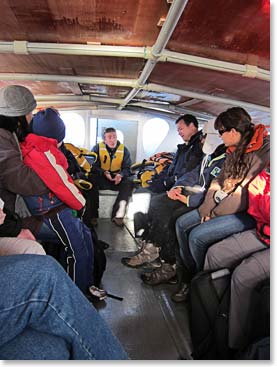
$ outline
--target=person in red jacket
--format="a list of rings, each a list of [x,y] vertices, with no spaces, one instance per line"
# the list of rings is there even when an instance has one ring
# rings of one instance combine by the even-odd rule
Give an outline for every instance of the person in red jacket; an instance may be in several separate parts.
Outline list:
[[[246,347],[251,339],[252,324],[256,321],[250,319],[251,315],[249,312],[252,299],[253,289],[259,284],[270,277],[270,176],[269,167],[261,172],[249,185],[248,189],[249,195],[249,207],[248,212],[256,221],[256,228],[254,229],[235,234],[217,243],[210,247],[206,255],[204,270],[208,270],[215,271],[224,268],[228,268],[233,270],[231,284],[231,292],[229,318],[229,347],[233,349],[242,349]]]
[[[80,220],[73,215],[72,208],[57,198],[48,188],[51,181],[51,190],[61,182],[57,179],[65,178],[62,188],[57,191],[61,195],[64,190],[71,194],[69,187],[70,183],[68,176],[60,161],[55,158],[59,156],[57,144],[65,137],[65,125],[56,113],[48,117],[46,127],[55,133],[58,140],[45,140],[41,137],[28,136],[41,121],[32,121],[33,117],[32,112],[36,106],[36,101],[30,90],[22,86],[12,85],[0,89],[0,165],[1,173],[0,194],[9,210],[14,211],[16,194],[22,195],[25,199],[29,200],[28,206],[34,218],[38,218],[37,223],[42,219],[43,224],[39,223],[39,227],[35,233],[38,240],[48,240],[63,245],[64,251],[64,266],[68,274],[80,289],[85,293],[94,293],[93,280],[93,244],[90,231]],[[18,143],[23,143],[23,152],[31,154],[32,168],[22,162],[22,153]],[[43,158],[49,164],[47,169],[41,169],[38,156]],[[41,142],[48,143],[48,149],[42,148],[37,143],[38,137]],[[84,198],[78,194],[79,205],[83,206],[85,202]],[[106,298],[106,291],[101,292],[101,298]],[[52,182],[55,172],[56,181]],[[55,164],[57,171],[52,170]],[[48,169],[52,163],[51,171]],[[30,204],[31,199],[35,205]],[[22,142],[27,139],[26,144]],[[70,189],[74,190],[72,184]],[[61,200],[65,199],[60,195]],[[40,211],[40,207],[44,208]]]

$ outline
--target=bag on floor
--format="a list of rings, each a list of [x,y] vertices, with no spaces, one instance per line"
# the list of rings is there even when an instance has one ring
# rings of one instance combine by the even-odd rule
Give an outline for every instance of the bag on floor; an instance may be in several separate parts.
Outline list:
[[[191,282],[189,302],[190,322],[191,335],[193,347],[193,358],[199,360],[230,359],[231,357],[228,345],[228,316],[229,312],[231,275],[229,269],[223,269],[214,272],[204,271],[199,273],[193,278]]]

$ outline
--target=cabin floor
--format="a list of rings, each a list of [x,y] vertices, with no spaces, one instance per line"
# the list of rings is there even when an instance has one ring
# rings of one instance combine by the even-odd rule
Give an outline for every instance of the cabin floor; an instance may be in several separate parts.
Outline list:
[[[101,218],[96,228],[99,239],[109,243],[110,247],[105,251],[107,258],[107,267],[102,280],[102,287],[112,294],[123,297],[123,302],[109,297],[105,300],[94,304],[100,314],[104,318],[120,341],[128,354],[131,360],[170,360],[191,359],[191,345],[187,307],[185,303],[177,304],[171,301],[170,296],[175,289],[177,285],[165,284],[154,286],[147,285],[140,279],[141,269],[134,269],[124,266],[121,262],[122,257],[132,255],[137,249],[136,242],[133,236],[133,220],[125,220],[125,226],[121,228],[117,227],[108,218]]]

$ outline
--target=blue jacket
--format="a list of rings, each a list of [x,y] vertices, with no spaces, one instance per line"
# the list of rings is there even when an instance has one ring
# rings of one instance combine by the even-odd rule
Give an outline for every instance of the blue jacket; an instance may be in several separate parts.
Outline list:
[[[195,135],[193,135],[188,143],[178,144],[176,153],[172,163],[168,168],[166,172],[163,171],[158,175],[152,179],[152,183],[149,188],[151,190],[155,192],[164,192],[172,187],[175,183],[177,179],[181,177],[186,173],[192,170],[198,165],[201,160],[203,156],[201,140],[202,136],[202,131],[198,131]]]
[[[221,170],[221,167],[225,159],[225,154],[226,148],[224,144],[221,144],[212,155],[204,157],[200,163],[192,170],[184,175],[179,179],[175,183],[174,187],[182,187],[183,194],[187,195],[188,199],[187,204],[188,207],[197,208],[202,202],[209,187],[212,180],[218,176]],[[204,165],[202,168],[202,164]]]

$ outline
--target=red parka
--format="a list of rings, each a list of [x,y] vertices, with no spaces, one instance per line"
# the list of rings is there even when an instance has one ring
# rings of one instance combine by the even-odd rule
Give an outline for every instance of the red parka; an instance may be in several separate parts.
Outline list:
[[[57,140],[40,136],[33,134],[29,134],[26,138],[24,142],[20,143],[24,163],[35,171],[50,190],[64,203],[69,207],[76,210],[80,210],[85,204],[85,199],[75,185],[71,177],[66,170],[68,166],[66,158],[62,152],[57,148]]]
[[[257,223],[257,235],[260,240],[269,246],[270,244],[270,174],[264,169],[260,174],[258,174],[254,180],[250,183],[248,188],[249,198],[249,206],[248,213],[253,216]]]

